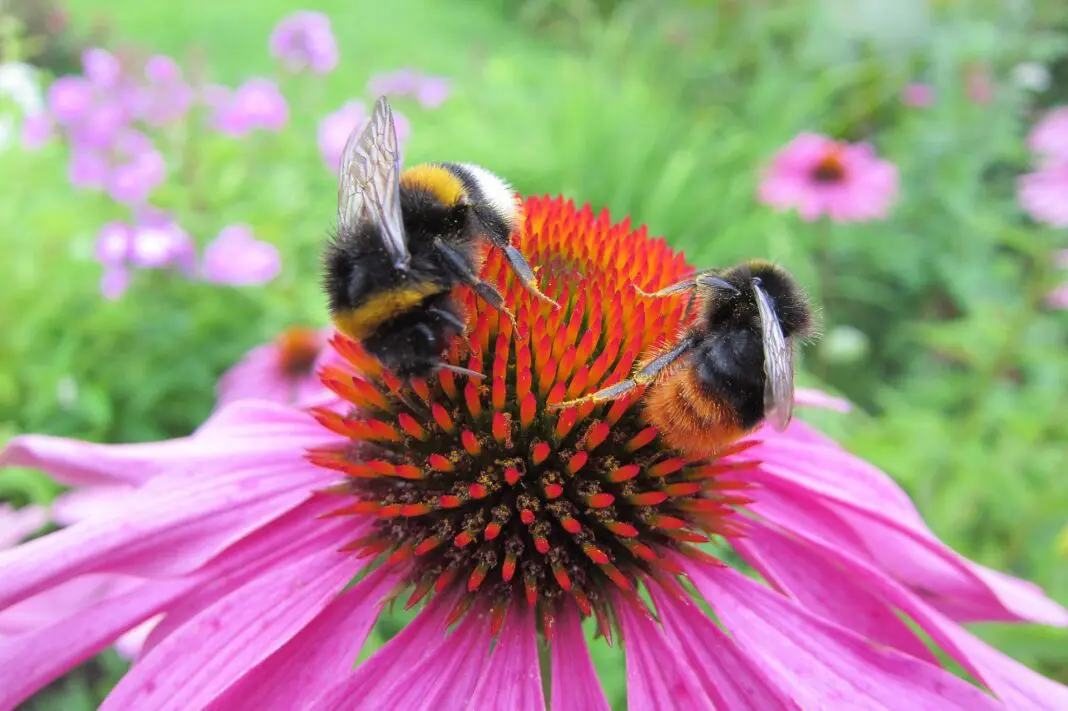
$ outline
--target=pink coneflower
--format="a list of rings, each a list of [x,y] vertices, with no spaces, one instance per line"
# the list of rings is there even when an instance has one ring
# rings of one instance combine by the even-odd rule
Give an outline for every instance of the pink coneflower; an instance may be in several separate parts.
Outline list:
[[[898,171],[892,163],[878,158],[869,145],[843,143],[818,134],[802,132],[777,154],[765,172],[758,193],[761,201],[779,210],[796,209],[804,221],[813,221],[824,215],[837,222],[854,222],[885,218],[898,193]]]
[[[238,286],[261,285],[269,282],[277,276],[281,268],[281,257],[276,247],[269,243],[256,239],[250,226],[236,223],[223,228],[215,239],[205,248],[202,260],[201,275],[204,279],[212,283]]]
[[[1068,166],[1068,162],[1046,166],[1038,171],[1020,176],[1017,185],[1017,192],[1020,205],[1035,221],[1059,228],[1068,227]]]
[[[3,456],[8,464],[40,467],[62,477],[153,476],[113,510],[0,554],[0,607],[39,595],[83,574],[124,574],[135,584],[126,592],[0,645],[0,708],[13,705],[136,625],[160,615],[136,663],[103,704],[103,709],[545,709],[539,639],[550,645],[551,710],[607,709],[581,629],[583,616],[625,650],[630,709],[1063,709],[1068,691],[996,652],[958,624],[970,620],[1036,621],[1068,625],[1068,613],[1029,584],[978,566],[940,544],[893,481],[797,420],[785,433],[762,431],[713,458],[670,450],[643,420],[640,397],[554,412],[546,406],[625,377],[641,354],[685,327],[684,303],[650,306],[632,287],[656,290],[692,270],[661,241],[561,200],[529,199],[518,247],[541,267],[540,278],[563,309],[554,311],[507,277],[500,253],[489,254],[482,276],[504,288],[519,327],[464,291],[470,344],[454,343],[446,359],[487,376],[478,382],[450,373],[403,385],[342,336],[331,341],[341,360],[320,373],[337,400],[309,412],[247,399],[220,410],[191,437],[153,444],[111,446],[32,436],[15,438]],[[382,606],[392,600],[421,610],[410,624],[364,663],[353,666]],[[945,671],[911,623],[990,690],[974,686]],[[735,572],[709,553],[731,546],[768,584]],[[703,599],[717,616],[715,623],[699,605]]]
[[[1068,162],[1068,106],[1053,109],[1046,113],[1034,126],[1028,136],[1027,142],[1030,149],[1039,156],[1042,162],[1051,162],[1055,163]]]
[[[298,11],[284,18],[274,27],[269,39],[270,52],[282,65],[285,69],[292,72],[307,71],[317,74],[327,74],[337,66],[339,57],[338,49],[329,18],[324,13],[308,11]]]
[[[936,98],[936,94],[934,89],[930,84],[920,83],[911,83],[904,87],[901,92],[901,100],[906,105],[915,108],[927,108],[935,104]]]
[[[277,402],[305,404],[318,398],[325,390],[316,373],[316,367],[324,353],[331,330],[318,330],[306,327],[293,327],[286,330],[272,342],[255,348],[245,355],[242,360],[225,373],[218,383],[216,407],[222,407],[242,399],[266,399]]]

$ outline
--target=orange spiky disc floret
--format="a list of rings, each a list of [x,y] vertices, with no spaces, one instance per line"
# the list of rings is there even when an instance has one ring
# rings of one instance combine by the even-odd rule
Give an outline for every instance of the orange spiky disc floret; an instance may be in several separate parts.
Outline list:
[[[681,255],[639,230],[559,199],[531,198],[525,204],[525,226],[516,245],[537,269],[541,287],[561,308],[533,298],[515,279],[498,250],[489,250],[482,277],[499,287],[516,316],[518,334],[507,317],[462,288],[453,295],[467,313],[468,339],[455,339],[446,361],[485,374],[481,381],[444,370],[429,380],[406,385],[382,370],[354,342],[337,335],[333,345],[360,377],[335,366],[324,369],[322,382],[354,406],[346,416],[322,409],[315,414],[326,427],[355,441],[351,447],[310,452],[311,461],[344,474],[348,483],[330,490],[355,497],[335,513],[377,517],[372,531],[346,548],[410,568],[411,604],[454,586],[461,591],[457,617],[481,598],[490,610],[504,611],[512,602],[537,606],[547,636],[561,604],[571,604],[607,625],[612,589],[632,598],[643,579],[663,580],[682,573],[669,552],[703,556],[693,544],[737,532],[741,525],[733,509],[746,501],[713,460],[694,458],[667,448],[634,405],[640,393],[615,402],[551,411],[548,406],[626,379],[636,361],[650,348],[674,339],[684,322],[685,299],[641,300],[632,286],[654,292],[692,271]]]
[[[317,330],[311,328],[295,326],[287,329],[277,338],[276,343],[279,354],[279,368],[286,376],[295,377],[310,375],[324,344],[323,338]]]

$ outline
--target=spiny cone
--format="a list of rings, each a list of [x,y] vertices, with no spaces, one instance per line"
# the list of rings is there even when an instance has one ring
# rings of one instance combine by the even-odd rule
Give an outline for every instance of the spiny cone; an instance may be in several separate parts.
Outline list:
[[[322,372],[323,383],[353,407],[344,415],[324,408],[315,412],[324,426],[353,440],[349,447],[310,451],[310,461],[344,474],[347,482],[331,491],[353,497],[334,514],[375,517],[371,532],[353,541],[346,549],[409,568],[409,606],[436,592],[457,588],[462,594],[453,617],[460,618],[477,600],[485,603],[499,625],[513,600],[537,607],[547,637],[561,605],[575,604],[583,615],[596,615],[604,635],[611,636],[611,595],[635,598],[638,586],[649,577],[669,585],[681,571],[668,552],[706,557],[694,544],[736,534],[741,525],[733,510],[746,501],[728,473],[734,465],[692,457],[665,447],[656,429],[643,422],[638,392],[616,402],[552,410],[547,407],[621,381],[650,350],[673,340],[685,324],[685,299],[643,300],[632,286],[651,292],[679,280],[692,270],[681,256],[644,232],[559,199],[531,198],[525,204],[525,225],[516,245],[538,269],[541,287],[562,306],[557,311],[522,288],[495,249],[486,258],[482,278],[496,284],[517,316],[518,334],[507,317],[462,288],[454,296],[465,306],[469,328],[466,340],[456,339],[446,361],[485,374],[481,382],[444,370],[430,380],[403,385],[341,334],[332,343],[352,369],[332,365]]]

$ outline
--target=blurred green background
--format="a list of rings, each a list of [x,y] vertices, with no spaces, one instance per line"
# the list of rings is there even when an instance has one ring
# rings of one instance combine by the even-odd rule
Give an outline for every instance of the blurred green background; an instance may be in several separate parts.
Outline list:
[[[842,394],[859,406],[851,415],[802,412],[905,485],[937,534],[972,559],[1040,583],[1061,603],[1068,603],[1068,475],[1068,312],[1046,308],[1045,295],[1068,275],[1049,262],[1052,250],[1068,247],[1068,234],[1030,223],[1015,202],[1015,178],[1031,166],[1023,137],[1044,107],[1068,102],[1068,7],[1060,1],[852,0],[474,0],[452,4],[434,0],[326,0],[303,6],[288,0],[187,0],[179,4],[68,0],[69,25],[48,44],[51,67],[74,72],[86,41],[163,53],[205,67],[211,79],[228,85],[276,72],[266,46],[271,26],[294,9],[328,12],[341,45],[341,67],[328,77],[283,79],[293,116],[286,132],[243,140],[207,139],[188,150],[195,184],[174,175],[154,202],[172,210],[202,245],[228,223],[245,222],[284,253],[283,275],[265,287],[238,289],[191,283],[180,276],[143,272],[121,301],[105,302],[97,292],[101,269],[91,256],[98,227],[127,213],[103,196],[75,192],[67,183],[64,146],[0,154],[0,438],[30,430],[104,441],[138,441],[186,434],[210,413],[215,379],[244,352],[294,323],[326,323],[317,277],[318,250],[334,216],[335,183],[316,150],[316,122],[350,98],[367,99],[364,86],[374,73],[409,67],[452,79],[452,94],[432,112],[401,98],[394,102],[413,123],[405,160],[461,159],[480,163],[508,177],[522,193],[561,193],[647,225],[704,267],[754,256],[773,258],[791,269],[820,301],[824,339],[804,352],[804,382]],[[901,197],[889,220],[862,225],[805,224],[792,214],[777,214],[754,200],[760,168],[802,129],[871,143],[901,170]],[[978,631],[1015,658],[1068,683],[1068,632],[988,625]],[[111,651],[45,690],[32,708],[92,709],[123,668]],[[58,488],[35,472],[15,470],[0,475],[0,500],[47,503]],[[939,98],[929,109],[909,108],[898,97],[906,83],[931,83]],[[966,77],[980,70],[994,83],[988,104],[969,99]],[[1021,65],[1046,67],[1052,83],[1043,91],[1020,84]],[[606,679],[612,703],[623,703],[622,668]],[[595,646],[598,663],[617,653]]]

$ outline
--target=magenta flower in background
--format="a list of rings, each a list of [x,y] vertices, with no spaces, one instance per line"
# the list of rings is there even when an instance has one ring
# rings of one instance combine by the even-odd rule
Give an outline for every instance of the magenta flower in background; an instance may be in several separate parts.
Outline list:
[[[1068,172],[1068,161],[1060,164],[1050,165],[1032,173],[1020,176],[1017,183],[1017,194],[1021,206],[1034,221],[1058,228],[1068,227]]]
[[[148,58],[144,69],[145,83],[135,95],[137,116],[150,125],[161,126],[180,121],[185,117],[193,103],[194,91],[184,80],[181,68],[172,58],[162,55],[156,55]]]
[[[1068,162],[1068,105],[1049,110],[1034,126],[1028,136],[1027,142],[1030,150],[1039,155],[1040,163],[1051,163]]]
[[[81,120],[93,106],[95,101],[95,93],[92,85],[86,78],[73,76],[64,76],[55,80],[48,89],[47,98],[47,106],[52,116],[60,123],[70,125]]]
[[[314,329],[306,327],[291,327],[278,336],[274,341],[254,348],[222,376],[216,388],[216,409],[244,399],[266,399],[274,402],[306,404],[318,402],[328,394],[317,375],[317,366],[321,365],[323,357],[333,353],[326,346],[333,329]]]
[[[281,268],[281,259],[276,247],[269,243],[256,240],[249,225],[229,225],[222,229],[217,237],[205,248],[200,272],[203,279],[213,283],[238,286],[266,284],[277,276]]]
[[[21,129],[21,145],[28,150],[38,150],[51,141],[55,136],[55,124],[51,116],[43,111],[25,117]]]
[[[339,168],[341,155],[350,133],[358,126],[362,125],[368,118],[367,108],[362,101],[349,101],[336,111],[327,115],[319,121],[317,133],[318,147],[325,163],[330,170],[336,173]]]
[[[180,268],[186,266],[195,256],[195,246],[191,237],[175,222],[168,218],[142,221],[132,229],[129,259],[131,265],[144,269]]]
[[[813,221],[825,215],[835,222],[863,222],[886,217],[898,194],[898,172],[893,164],[878,157],[868,144],[852,144],[836,141],[820,134],[801,133],[776,155],[764,173],[758,191],[759,200],[779,210],[796,209],[803,220]]]
[[[983,65],[973,65],[967,69],[965,79],[965,87],[968,98],[975,104],[984,105],[991,103],[994,99],[995,86],[990,69]]]
[[[764,428],[711,460],[668,449],[620,404],[551,414],[542,392],[564,393],[574,371],[525,344],[551,341],[552,325],[536,316],[529,296],[518,292],[520,333],[471,330],[486,360],[448,356],[487,373],[486,388],[451,374],[393,393],[402,384],[380,374],[355,343],[337,335],[331,343],[337,358],[319,373],[334,398],[314,410],[247,399],[222,407],[191,436],[158,443],[102,445],[30,434],[12,439],[0,464],[42,468],[64,483],[124,483],[122,505],[105,506],[63,529],[0,554],[0,614],[88,576],[125,576],[129,589],[76,611],[52,607],[52,617],[0,646],[0,709],[13,705],[145,621],[157,620],[135,664],[110,694],[102,709],[473,709],[545,710],[539,637],[550,642],[551,711],[607,710],[581,627],[584,616],[625,649],[630,709],[868,709],[1060,711],[1068,705],[1068,689],[1016,663],[968,632],[960,623],[985,619],[1068,625],[1068,613],[1032,585],[974,564],[940,543],[893,480],[797,419],[783,433]],[[576,294],[592,276],[607,297],[635,306],[633,261],[618,260],[620,249],[644,255],[637,278],[646,289],[690,270],[664,245],[558,200],[528,200],[528,249],[549,249],[545,265],[568,264],[571,254],[588,255],[584,274],[546,265],[566,299],[592,319],[602,303]],[[421,605],[415,620],[359,666],[353,665],[383,606],[404,590],[397,604]],[[695,546],[713,535],[740,555],[768,584],[740,574]],[[592,332],[617,338],[619,354],[635,352],[648,330],[582,318]],[[974,686],[946,671],[924,641],[929,638],[984,687]],[[492,308],[471,300],[470,323],[501,322]],[[583,329],[559,329],[562,350],[583,348]],[[628,371],[632,357],[606,364],[618,374],[592,376],[584,389]],[[675,313],[645,327],[673,334]]]
[[[82,64],[84,76],[94,86],[103,90],[110,90],[118,88],[123,78],[123,69],[121,63],[117,57],[109,51],[101,48],[89,48],[82,53]]]
[[[195,245],[191,237],[166,214],[142,209],[135,224],[114,221],[106,224],[99,230],[95,246],[95,257],[104,269],[100,284],[101,293],[107,299],[114,300],[122,296],[128,287],[132,276],[131,269],[176,269],[188,275],[192,274],[195,261]]]
[[[71,147],[70,157],[68,161],[68,179],[73,186],[80,189],[94,190],[103,188],[108,178],[110,171],[108,158],[100,152],[94,149],[77,147],[76,145]]]
[[[215,86],[205,93],[205,100],[215,109],[211,124],[220,132],[239,137],[243,136],[256,129],[263,129],[276,132],[281,130],[286,125],[289,115],[288,104],[274,81],[263,78],[250,79],[232,92],[227,92],[221,87]]]
[[[1061,310],[1068,309],[1068,284],[1064,284],[1056,288],[1049,293],[1046,299],[1046,304],[1052,308]]]
[[[274,28],[269,39],[270,52],[282,65],[287,71],[294,72],[308,71],[317,74],[328,74],[337,66],[339,57],[337,43],[328,17],[324,13],[308,11],[298,11],[282,19]]]
[[[906,105],[915,108],[927,108],[935,104],[936,96],[933,86],[923,83],[912,83],[903,88],[901,94],[901,100]]]
[[[149,137],[142,132],[126,128],[118,133],[111,147],[111,163],[106,184],[108,195],[117,202],[129,205],[143,204],[154,190],[163,183],[166,177],[166,165],[163,155],[158,151]]]
[[[425,75],[413,69],[401,69],[396,71],[375,75],[368,81],[367,90],[369,94],[376,97],[381,95],[404,96],[414,96],[424,108],[430,109],[439,107],[443,103],[450,93],[450,82],[446,78]]]

